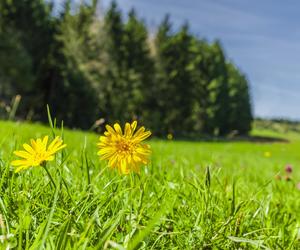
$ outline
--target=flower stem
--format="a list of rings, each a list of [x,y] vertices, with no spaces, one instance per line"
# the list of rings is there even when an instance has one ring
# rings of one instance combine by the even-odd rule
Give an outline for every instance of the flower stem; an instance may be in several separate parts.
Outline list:
[[[132,222],[133,224],[132,220],[134,211],[133,199],[134,185],[134,178],[133,173],[130,173],[130,188],[131,186],[130,191],[130,224],[131,230],[133,229]]]
[[[43,163],[42,166],[45,170],[46,171],[49,178],[55,189],[56,189],[56,185],[49,171],[46,166],[46,163]]]

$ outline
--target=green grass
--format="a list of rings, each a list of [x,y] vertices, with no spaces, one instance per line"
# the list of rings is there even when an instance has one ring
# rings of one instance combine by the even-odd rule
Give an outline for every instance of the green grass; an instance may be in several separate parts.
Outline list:
[[[14,157],[12,152],[30,139],[53,133],[45,126],[0,121],[0,244],[20,249],[195,249],[300,249],[300,191],[295,187],[300,180],[300,136],[294,133],[280,134],[268,131],[254,131],[254,135],[269,135],[288,138],[290,143],[212,142],[165,141],[153,139],[149,141],[153,151],[150,165],[142,169],[140,176],[136,175],[121,176],[106,167],[105,162],[99,162],[96,145],[98,137],[96,134],[65,130],[62,135],[68,146],[48,167],[56,183],[56,189],[52,186],[45,170],[39,166],[16,174],[9,163]],[[284,180],[284,168],[287,163],[293,166],[291,181]],[[276,174],[282,175],[282,181],[275,178]],[[265,152],[271,152],[269,159],[264,156]],[[61,130],[55,130],[56,135],[61,135]]]

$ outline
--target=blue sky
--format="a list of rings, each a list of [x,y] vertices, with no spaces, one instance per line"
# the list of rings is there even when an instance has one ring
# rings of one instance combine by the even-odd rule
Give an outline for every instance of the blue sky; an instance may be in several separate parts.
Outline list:
[[[228,57],[233,60],[248,77],[250,84],[255,116],[264,117],[282,117],[300,120],[300,31],[299,27],[300,21],[300,1],[294,0],[281,1],[277,0],[253,0],[249,1],[237,0],[118,0],[119,6],[126,12],[133,7],[137,10],[138,15],[144,19],[151,30],[155,29],[166,13],[170,14],[175,28],[186,21],[190,22],[190,27],[193,33],[200,37],[207,38],[210,42],[214,39],[220,39]],[[102,0],[102,6],[108,7],[110,0]]]

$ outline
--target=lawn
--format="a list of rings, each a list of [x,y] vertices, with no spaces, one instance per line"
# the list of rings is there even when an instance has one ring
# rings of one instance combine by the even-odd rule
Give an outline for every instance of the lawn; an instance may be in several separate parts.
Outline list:
[[[275,136],[289,139],[289,143],[236,142],[221,141],[213,142],[201,142],[152,139],[148,141],[153,151],[150,165],[142,168],[141,174],[121,175],[107,167],[105,162],[99,161],[96,145],[99,135],[80,131],[60,130],[53,131],[48,127],[36,124],[17,123],[0,121],[0,244],[16,249],[203,249],[300,249],[300,190],[296,187],[300,179],[300,135],[294,133],[280,134],[266,130],[254,130],[253,135]],[[67,147],[47,166],[57,186],[52,185],[45,170],[41,167],[36,167],[15,174],[10,162],[17,158],[11,153],[30,139],[54,134],[63,136]],[[284,168],[288,163],[294,168],[288,179]]]

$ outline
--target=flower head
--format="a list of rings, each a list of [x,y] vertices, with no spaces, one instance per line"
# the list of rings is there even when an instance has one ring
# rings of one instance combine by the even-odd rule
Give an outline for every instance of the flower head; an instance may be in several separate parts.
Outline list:
[[[140,143],[151,135],[151,131],[145,131],[144,127],[140,128],[135,132],[137,126],[137,122],[135,121],[130,124],[128,123],[125,124],[124,132],[123,134],[121,127],[117,122],[113,127],[106,125],[106,131],[104,132],[104,136],[100,136],[98,145],[100,149],[98,153],[102,160],[108,160],[108,165],[112,168],[117,168],[121,174],[127,174],[132,171],[139,172],[140,166],[148,163],[148,158],[151,152],[150,145]]]
[[[293,170],[291,165],[286,165],[285,170],[287,174],[288,174],[292,173],[292,169]]]
[[[283,178],[287,181],[291,181],[293,179],[288,175],[287,175]]]
[[[276,174],[275,177],[276,180],[281,180],[281,176],[278,174]]]
[[[15,160],[10,163],[14,166],[17,166],[16,172],[27,169],[31,167],[39,166],[45,162],[48,161],[52,161],[56,152],[66,147],[66,144],[63,144],[63,142],[59,137],[55,137],[55,138],[47,147],[48,141],[48,136],[46,136],[42,139],[40,138],[36,140],[31,139],[31,145],[25,143],[23,146],[24,150],[16,151],[14,151],[14,154],[24,159]]]
[[[271,157],[271,152],[267,151],[265,153],[264,151],[264,156],[267,158]]]
[[[173,138],[173,134],[169,133],[168,132],[167,137],[168,140],[172,140]]]

